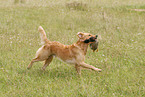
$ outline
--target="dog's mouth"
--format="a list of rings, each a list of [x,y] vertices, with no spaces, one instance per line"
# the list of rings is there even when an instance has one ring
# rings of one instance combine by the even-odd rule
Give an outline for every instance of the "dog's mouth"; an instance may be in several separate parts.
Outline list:
[[[95,37],[91,37],[88,39],[84,40],[84,44],[85,43],[95,42],[97,38]]]
[[[98,40],[97,39],[98,35],[94,36],[96,37],[91,37],[88,39],[84,40],[84,43],[90,43],[90,47],[93,51],[93,53],[96,49],[98,52]]]

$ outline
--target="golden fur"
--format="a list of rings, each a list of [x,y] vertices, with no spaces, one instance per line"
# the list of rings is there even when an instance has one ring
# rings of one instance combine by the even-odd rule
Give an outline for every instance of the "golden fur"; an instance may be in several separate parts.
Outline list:
[[[51,41],[47,39],[46,34],[43,28],[40,26],[38,29],[40,33],[41,41],[43,44],[43,46],[37,50],[35,58],[31,61],[27,68],[29,69],[31,68],[33,63],[37,61],[45,61],[44,66],[43,65],[42,69],[45,70],[45,68],[49,65],[53,58],[55,56],[62,60],[63,61],[70,64],[74,64],[77,72],[79,74],[81,74],[81,68],[91,69],[97,71],[101,71],[101,69],[99,69],[91,65],[87,64],[84,62],[85,58],[85,57],[87,50],[89,44],[93,42],[85,43],[84,40],[91,38],[89,37],[94,37],[96,36],[89,33],[86,33],[78,32],[77,36],[79,37],[79,40],[75,43],[71,45],[65,45],[55,41]]]

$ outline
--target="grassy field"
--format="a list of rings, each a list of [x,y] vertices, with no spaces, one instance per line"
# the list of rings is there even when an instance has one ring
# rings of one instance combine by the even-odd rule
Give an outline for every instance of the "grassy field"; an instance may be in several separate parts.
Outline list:
[[[48,97],[116,97],[144,97],[145,95],[145,24],[145,11],[134,11],[131,9],[145,9],[145,0],[76,0],[76,2],[73,0],[0,0],[0,96],[3,97]],[[94,34],[98,34],[102,36],[102,40],[100,40],[99,48],[99,52],[93,53],[89,47],[85,62],[103,70],[100,73],[88,70],[82,70],[82,74],[79,78],[74,67],[59,61],[58,59],[54,59],[50,66],[46,68],[46,71],[42,71],[41,69],[43,62],[39,62],[34,64],[31,70],[26,70],[27,66],[31,60],[34,57],[35,53],[40,46],[40,39],[38,30],[37,30],[40,25],[45,29],[50,40],[54,41],[58,41],[66,45],[71,44],[77,41],[77,32],[88,32]]]

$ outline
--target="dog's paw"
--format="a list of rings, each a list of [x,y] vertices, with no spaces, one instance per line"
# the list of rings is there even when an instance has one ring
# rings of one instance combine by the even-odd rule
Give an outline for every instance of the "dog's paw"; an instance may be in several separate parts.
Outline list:
[[[27,67],[28,71],[31,67]]]
[[[101,72],[103,70],[99,69],[98,68],[98,72]]]
[[[45,71],[45,68],[43,67],[40,69],[43,71]]]
[[[96,71],[101,72],[103,70],[96,68]]]

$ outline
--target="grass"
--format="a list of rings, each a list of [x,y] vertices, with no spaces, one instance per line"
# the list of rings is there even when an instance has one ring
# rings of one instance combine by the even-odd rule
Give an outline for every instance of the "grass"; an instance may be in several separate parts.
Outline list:
[[[0,46],[0,93],[1,97],[10,97],[8,96],[17,97],[21,96],[23,97],[27,96],[42,97],[55,97],[53,96],[60,97],[62,96],[67,97],[71,96],[86,97],[121,97],[145,97],[145,62],[144,64],[145,57],[144,52],[145,42],[144,38],[145,34],[145,12],[139,12],[129,10],[131,9],[145,9],[145,0],[90,0],[92,1],[84,0],[80,1],[58,0],[0,0]],[[56,59],[54,59],[50,66],[46,70],[45,72],[41,70],[43,62],[35,63],[31,70],[27,70],[26,68],[32,58],[34,57],[35,53],[40,46],[40,42],[39,33],[37,30],[40,25],[45,29],[50,40],[54,41],[58,41],[64,44],[71,44],[77,41],[77,32],[88,32],[94,34],[99,34],[102,36],[102,40],[100,40],[99,48],[99,52],[93,53],[89,48],[86,57],[86,63],[87,63],[102,69],[103,71],[99,73],[92,71],[86,70],[82,70],[82,76],[78,77],[76,72],[73,66],[63,63]],[[75,4],[80,4],[76,7]]]

